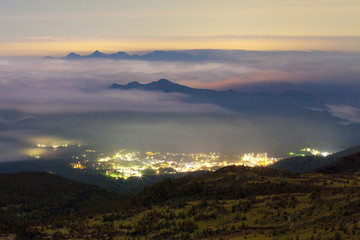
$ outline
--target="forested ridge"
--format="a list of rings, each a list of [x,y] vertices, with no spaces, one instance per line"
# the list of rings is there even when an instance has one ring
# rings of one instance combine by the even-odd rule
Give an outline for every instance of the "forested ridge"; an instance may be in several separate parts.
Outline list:
[[[146,188],[135,195],[128,197],[90,185],[77,183],[52,174],[35,172],[7,174],[0,175],[1,230],[6,237],[20,239],[193,239],[294,239],[356,239],[360,232],[360,178],[356,173],[346,174],[324,174],[320,173],[302,174],[261,167],[230,166],[198,176],[188,176],[176,179],[170,178]]]

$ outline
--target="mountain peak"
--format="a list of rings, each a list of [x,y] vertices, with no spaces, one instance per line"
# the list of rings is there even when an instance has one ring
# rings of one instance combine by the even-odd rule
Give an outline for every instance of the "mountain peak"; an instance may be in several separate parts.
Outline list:
[[[188,92],[193,90],[192,89],[186,86],[174,83],[166,79],[160,79],[160,80],[152,82],[146,84],[142,84],[136,81],[131,82],[125,85],[117,84],[115,83],[110,86],[111,89],[121,89],[125,90],[134,89],[150,91],[174,92],[190,93]]]
[[[135,81],[131,82],[130,82],[125,85],[131,87],[136,87],[141,85],[139,82]]]
[[[136,81],[132,81],[134,82],[130,82],[125,85],[117,84],[118,83],[114,83],[108,88],[113,89],[122,89],[127,90],[134,89],[138,89],[143,85]]]
[[[164,84],[174,84],[174,83],[166,79],[161,79],[157,81],[157,83]]]
[[[130,56],[130,55],[123,51],[119,51],[116,53],[111,54],[114,55],[119,55]]]
[[[90,55],[88,56],[95,57],[103,57],[107,55],[108,54],[105,54],[97,50]]]
[[[78,54],[74,52],[69,53],[66,57],[67,58],[78,58],[82,57]]]

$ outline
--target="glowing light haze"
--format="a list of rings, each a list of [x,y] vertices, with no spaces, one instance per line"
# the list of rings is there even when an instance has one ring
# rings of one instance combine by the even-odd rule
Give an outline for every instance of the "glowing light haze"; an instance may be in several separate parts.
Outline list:
[[[75,1],[65,0],[35,0],[29,1],[13,0],[11,1],[2,1],[0,7],[0,55],[4,56],[25,55],[60,55],[71,51],[88,52],[97,49],[104,51],[115,51],[119,50],[136,51],[159,49],[190,49],[203,48],[226,49],[269,50],[310,50],[315,49],[324,50],[359,51],[360,35],[360,2],[356,0],[295,0],[291,1],[281,0],[245,0],[241,1],[233,0],[216,1],[212,0],[183,1],[145,0],[128,1],[118,0],[79,0]]]

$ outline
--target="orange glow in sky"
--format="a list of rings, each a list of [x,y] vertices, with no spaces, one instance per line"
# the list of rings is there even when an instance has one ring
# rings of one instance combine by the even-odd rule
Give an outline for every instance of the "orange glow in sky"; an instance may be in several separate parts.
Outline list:
[[[129,1],[117,0],[106,0],[102,1],[94,0],[35,0],[29,1],[15,0],[1,2],[0,15],[0,56],[42,55],[63,55],[73,51],[81,53],[91,52],[97,49],[104,52],[165,50],[180,49],[232,49],[255,50],[314,50],[339,51],[360,51],[360,0],[354,0],[233,0],[226,0],[220,1],[210,0],[184,1],[146,0]]]
[[[300,50],[309,51],[313,50],[334,51],[359,52],[360,37],[267,37],[223,37],[219,38],[215,37],[203,38],[184,38],[146,39],[142,38],[138,39],[102,40],[42,41],[3,42],[0,46],[0,52],[2,56],[43,56],[47,55],[56,56],[63,56],[71,52],[76,52],[80,54],[88,54],[95,50],[99,50],[103,52],[112,53],[119,51],[133,52],[150,51],[158,49],[163,50],[205,49],[237,49],[246,50],[267,51],[278,50],[282,51],[291,50]]]

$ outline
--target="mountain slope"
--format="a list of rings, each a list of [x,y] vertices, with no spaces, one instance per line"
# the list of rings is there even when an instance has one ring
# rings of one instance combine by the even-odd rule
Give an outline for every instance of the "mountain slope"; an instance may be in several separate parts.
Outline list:
[[[154,91],[169,93],[179,93],[183,94],[182,99],[184,102],[193,103],[206,103],[215,104],[233,111],[262,115],[274,115],[289,116],[293,117],[298,116],[303,118],[310,116],[319,119],[334,119],[327,110],[327,108],[322,100],[312,95],[296,91],[289,91],[282,94],[260,93],[241,93],[233,90],[221,91],[206,89],[197,89],[174,83],[165,79],[161,79],[152,83],[143,84],[136,82],[131,82],[125,85],[113,83],[109,88],[119,90],[131,90]],[[322,111],[314,111],[310,109],[322,109]]]
[[[143,206],[139,212],[135,212],[126,219],[113,220],[115,224],[133,223],[128,233],[135,237],[143,237],[147,239],[278,239],[282,240],[291,239],[337,239],[356,239],[357,231],[357,225],[350,222],[359,218],[360,200],[357,192],[359,188],[356,183],[345,179],[332,176],[313,174],[303,175],[266,168],[255,168],[236,166],[230,166],[204,176],[190,178],[170,179],[147,188],[132,199],[133,208]],[[333,232],[337,225],[340,232]],[[348,229],[356,229],[349,232]]]
[[[349,155],[336,160],[316,170],[317,172],[331,174],[338,174],[342,173],[347,174],[355,173],[360,171],[360,152],[356,152]]]
[[[280,170],[288,170],[292,171],[305,173],[314,171],[319,168],[328,164],[340,158],[342,158],[350,154],[360,151],[360,146],[354,146],[332,154],[326,157],[318,156],[308,156],[302,157],[300,156],[283,159],[273,164],[268,167],[274,168]]]
[[[43,172],[21,172],[17,173],[0,174],[0,206],[5,208],[11,205],[17,205],[21,204],[22,211],[29,213],[36,211],[42,211],[43,208],[49,208],[58,209],[49,216],[53,217],[57,210],[59,214],[65,214],[72,209],[76,210],[80,213],[86,213],[91,209],[87,209],[88,205],[92,203],[105,204],[99,210],[102,208],[107,208],[111,209],[111,202],[123,199],[120,194],[99,188],[94,185],[80,183],[66,179],[57,175]],[[95,211],[99,207],[94,205],[91,211]]]
[[[269,166],[269,167],[280,170],[287,170],[304,173],[311,172],[320,167],[321,166],[325,165],[332,161],[332,160],[325,157],[319,156],[298,156],[294,157],[283,159]]]
[[[132,199],[132,203],[148,206],[154,204],[162,204],[168,201],[212,199],[235,199],[249,197],[258,195],[277,194],[294,192],[307,192],[312,190],[312,187],[282,181],[281,178],[295,178],[298,176],[292,172],[281,171],[269,168],[256,167],[228,166],[220,169],[216,171],[202,176],[190,177],[184,177],[177,179],[169,179],[146,188]],[[269,179],[275,179],[276,177],[280,181],[269,181]]]
[[[29,225],[45,221],[49,223],[59,218],[65,218],[71,216],[87,216],[96,213],[108,212],[117,209],[124,198],[119,194],[102,189],[92,185],[78,183],[53,174],[41,172],[23,172],[19,173],[0,174],[0,231],[20,231],[23,225]]]
[[[332,161],[337,159],[342,158],[348,155],[358,152],[360,152],[360,145],[356,146],[355,146],[348,148],[347,148],[338,152],[332,154],[327,157],[328,158],[332,160]]]
[[[29,213],[23,211],[23,215],[19,215],[17,209],[22,209],[22,205],[7,206],[5,210],[13,214],[4,215],[3,208],[0,212],[0,232],[16,233],[17,239],[163,239],[175,240],[184,239],[277,239],[281,240],[294,239],[357,239],[360,233],[358,226],[360,207],[359,185],[358,187],[359,175],[349,179],[338,176],[314,173],[303,175],[267,168],[256,168],[237,166],[230,166],[205,175],[166,180],[147,188],[132,198],[116,211],[86,216],[72,213],[70,217],[56,220],[43,218],[43,214],[33,210]],[[35,192],[34,199],[48,191],[50,196],[45,196],[46,202],[60,198],[60,204],[64,200],[57,191],[63,191],[77,195],[85,186],[78,188],[78,184],[43,173],[37,176],[27,173],[21,173],[11,177],[5,176],[6,181],[0,181],[5,186],[5,190],[0,188],[0,193],[8,194],[15,191],[21,194],[28,194],[22,187]],[[84,204],[84,198],[75,199],[71,198],[75,200],[68,205]],[[51,206],[46,210],[52,214],[59,211]],[[23,197],[32,198],[31,195],[21,195]],[[52,186],[60,189],[48,189]],[[104,201],[100,206],[108,204]]]
[[[173,83],[166,79],[160,79],[160,80],[146,84],[141,84],[138,82],[134,81],[124,85],[117,84],[115,83],[110,86],[110,89],[133,90],[131,89],[150,91],[172,92],[184,93],[189,94],[197,94],[200,92],[204,92],[204,89],[203,91],[185,86],[179,84]],[[206,90],[207,93],[213,92],[215,91],[210,90]]]
[[[63,159],[43,160],[45,159],[34,159],[36,160],[31,160],[10,162],[0,163],[0,173],[32,172],[49,172],[54,173],[63,177],[74,181],[79,182],[96,185],[100,187],[109,189],[120,192],[124,194],[128,193],[128,189],[119,182],[115,181],[104,176],[96,172],[84,171],[78,170],[80,169],[75,169],[70,166],[71,161]]]

